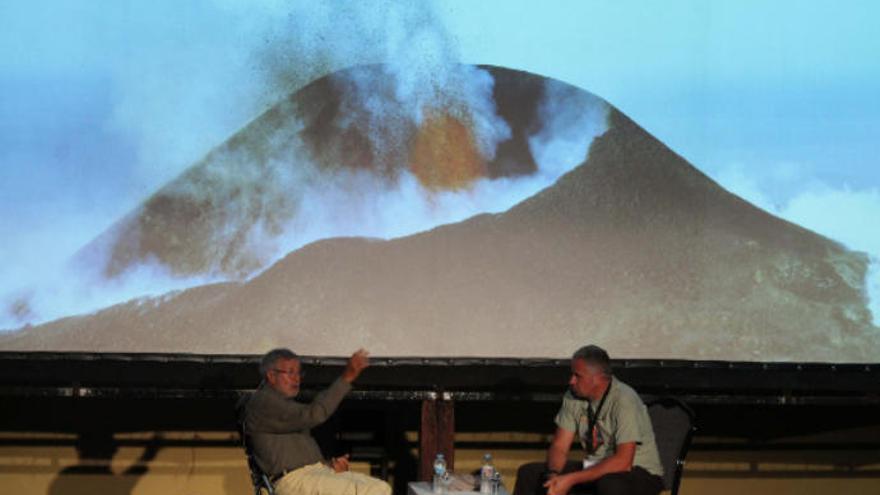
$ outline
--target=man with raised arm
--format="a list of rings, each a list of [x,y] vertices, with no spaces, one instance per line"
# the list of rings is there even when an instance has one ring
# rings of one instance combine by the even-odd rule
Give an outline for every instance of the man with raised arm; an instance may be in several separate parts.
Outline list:
[[[368,353],[362,348],[350,356],[343,374],[309,403],[295,401],[301,386],[301,364],[297,355],[288,349],[271,350],[261,359],[260,370],[263,381],[244,407],[242,422],[245,434],[249,437],[255,460],[262,470],[270,476],[277,495],[390,495],[391,487],[384,481],[349,471],[348,455],[325,460],[310,430],[328,419],[351,389],[351,384],[369,364]]]
[[[557,428],[546,458],[546,463],[532,463],[521,466],[518,471],[514,495],[565,495],[577,485],[577,493],[648,495],[657,495],[663,488],[663,469],[655,441],[652,424],[645,405],[633,389],[612,375],[609,356],[606,351],[593,344],[578,349],[572,357],[569,387],[555,421]],[[586,453],[583,461],[568,461],[569,449],[577,435]]]

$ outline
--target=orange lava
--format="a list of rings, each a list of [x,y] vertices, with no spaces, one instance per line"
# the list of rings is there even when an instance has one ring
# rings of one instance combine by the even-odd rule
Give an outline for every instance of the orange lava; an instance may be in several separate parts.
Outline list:
[[[410,148],[409,165],[411,170],[425,187],[434,190],[448,189],[453,190],[468,187],[474,180],[487,175],[487,166],[476,146],[473,135],[468,124],[446,112],[432,112],[416,132]]]

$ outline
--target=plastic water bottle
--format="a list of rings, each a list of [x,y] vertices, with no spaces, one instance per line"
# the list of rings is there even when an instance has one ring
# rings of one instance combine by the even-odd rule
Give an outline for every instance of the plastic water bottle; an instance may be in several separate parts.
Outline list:
[[[493,486],[495,475],[495,468],[492,461],[492,454],[486,453],[483,457],[483,463],[480,472],[480,492],[483,494],[493,494]]]
[[[438,453],[434,461],[433,466],[434,471],[432,488],[434,493],[441,493],[444,491],[447,474],[447,464],[444,456],[442,453]]]

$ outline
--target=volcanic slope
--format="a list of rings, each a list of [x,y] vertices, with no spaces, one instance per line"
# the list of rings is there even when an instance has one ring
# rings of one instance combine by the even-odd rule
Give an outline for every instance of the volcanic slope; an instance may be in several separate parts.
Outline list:
[[[1,337],[3,349],[229,353],[260,353],[275,345],[289,345],[302,354],[341,355],[361,345],[378,355],[565,357],[585,342],[599,342],[615,356],[694,359],[871,362],[880,352],[877,328],[871,325],[863,290],[868,258],[819,235],[765,213],[721,188],[621,113],[611,109],[607,132],[593,142],[587,160],[549,187],[501,214],[484,214],[422,233],[389,241],[351,238],[328,239],[298,249],[249,282],[200,287],[160,298],[132,301],[86,316],[71,317]]]

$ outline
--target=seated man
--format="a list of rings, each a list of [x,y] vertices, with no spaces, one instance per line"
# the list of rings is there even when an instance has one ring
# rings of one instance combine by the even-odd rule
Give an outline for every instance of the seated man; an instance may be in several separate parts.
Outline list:
[[[546,491],[547,495],[566,495],[576,484],[578,493],[657,495],[663,488],[663,469],[655,441],[652,424],[645,405],[633,389],[612,376],[609,356],[605,350],[590,344],[574,352],[571,363],[570,388],[555,419],[557,428],[545,463],[532,463],[520,466],[513,495],[539,495]],[[586,454],[583,462],[566,461],[575,434],[579,437]]]
[[[317,444],[309,430],[328,419],[351,388],[351,384],[369,364],[368,353],[361,348],[351,356],[342,375],[327,388],[318,394],[310,404],[294,400],[300,390],[301,364],[296,354],[287,349],[274,349],[263,357],[260,366],[263,381],[244,407],[242,422],[251,444],[255,461],[271,478],[277,495],[390,495],[391,487],[383,481],[349,471],[348,455],[325,461]]]

